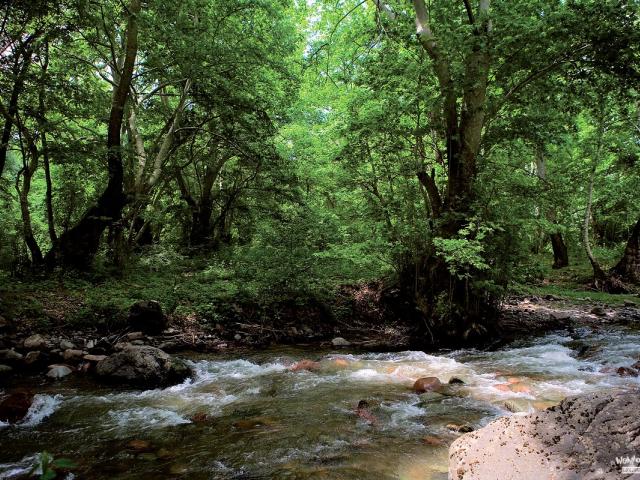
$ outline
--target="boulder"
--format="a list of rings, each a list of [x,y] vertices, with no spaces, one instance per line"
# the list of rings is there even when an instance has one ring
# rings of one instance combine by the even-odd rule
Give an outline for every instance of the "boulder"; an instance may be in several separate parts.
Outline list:
[[[42,336],[38,334],[34,334],[25,339],[23,344],[25,349],[32,350],[40,350],[46,348],[46,340]]]
[[[156,301],[139,301],[130,307],[128,322],[131,328],[150,334],[159,334],[167,328],[167,320],[163,313],[160,303]]]
[[[75,349],[75,345],[71,341],[64,339],[62,340],[61,340],[59,344],[59,348],[64,351],[67,350],[71,350]]]
[[[629,376],[636,377],[639,375],[637,370],[628,367],[622,366],[616,370],[616,373],[620,376]]]
[[[422,377],[415,381],[413,388],[414,392],[420,394],[427,392],[436,392],[441,389],[443,385],[440,380],[436,377]]]
[[[68,349],[63,352],[63,357],[65,361],[73,361],[82,359],[82,357],[86,354],[82,350]]]
[[[597,316],[605,316],[607,315],[606,311],[603,307],[597,306],[596,306],[589,312]]]
[[[346,347],[351,346],[351,342],[350,342],[345,339],[341,337],[337,337],[331,340],[331,342],[334,347]]]
[[[20,421],[25,417],[32,403],[34,395],[30,392],[23,390],[19,390],[9,394],[9,395],[0,402],[0,421],[4,422],[13,423]]]
[[[118,352],[111,355],[97,363],[96,372],[99,378],[105,381],[130,384],[136,386],[152,388],[180,383],[192,375],[192,371],[184,362],[169,355],[158,348],[147,346],[129,346]]]
[[[640,420],[637,413],[640,408],[640,397],[637,392],[613,392],[596,393],[564,399],[558,406],[523,416],[517,415],[501,418],[474,432],[462,436],[451,445],[449,452],[449,477],[458,480],[535,480],[543,478],[562,480],[625,478],[621,473],[622,465],[616,464],[616,457],[632,457],[640,448],[640,437],[636,434],[640,428]]]
[[[87,354],[83,356],[83,360],[87,361],[88,362],[99,362],[107,358],[107,356],[105,355],[97,355]]]
[[[55,379],[60,379],[70,375],[73,371],[69,366],[65,365],[59,365],[55,364],[48,367],[49,369],[46,375],[50,378]]]

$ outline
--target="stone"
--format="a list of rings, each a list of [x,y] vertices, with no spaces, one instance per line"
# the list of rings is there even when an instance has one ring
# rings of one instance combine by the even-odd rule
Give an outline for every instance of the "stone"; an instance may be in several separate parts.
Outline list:
[[[616,373],[620,376],[629,376],[636,377],[639,375],[637,370],[636,370],[632,368],[621,366],[616,371]]]
[[[13,331],[15,327],[13,323],[4,317],[0,315],[0,331]]]
[[[86,344],[86,349],[90,350],[94,348],[96,346],[96,342],[93,340],[88,340]]]
[[[341,337],[335,337],[337,338],[333,338],[331,342],[334,347],[346,347],[351,346],[351,342],[350,342],[345,339]]]
[[[140,301],[132,305],[129,312],[128,322],[131,328],[150,334],[159,334],[167,328],[168,324],[167,320],[163,313],[160,303],[156,301]]]
[[[416,380],[413,386],[414,392],[419,394],[427,392],[437,391],[441,389],[443,385],[440,380],[436,377],[424,377]]]
[[[69,366],[63,365],[50,365],[49,370],[46,375],[50,378],[55,379],[60,379],[70,375],[73,371]]]
[[[0,421],[4,422],[15,423],[21,420],[26,416],[33,401],[34,396],[31,392],[24,390],[19,390],[12,392],[0,402]]]
[[[137,340],[135,340],[131,341],[131,344],[136,346],[140,346],[145,345],[145,342],[143,340],[139,339]]]
[[[157,348],[149,346],[130,346],[111,355],[96,364],[96,373],[99,379],[109,382],[130,384],[135,386],[152,388],[171,385],[181,382],[192,375],[192,371],[183,361],[173,357]]]
[[[636,370],[640,370],[640,361],[637,361],[639,362],[635,362],[632,366],[631,364],[631,368],[632,368]]]
[[[43,352],[39,351],[30,351],[25,355],[24,359],[24,363],[27,365],[33,365],[43,360],[44,356]]]
[[[437,437],[433,436],[426,436],[422,438],[422,443],[426,445],[433,446],[439,446],[443,445],[443,441]]]
[[[240,341],[242,338],[243,337],[239,334],[235,334],[234,336],[234,340],[236,341]]]
[[[603,307],[597,306],[593,308],[592,308],[590,312],[590,313],[595,315],[598,316],[606,316],[607,314],[606,310]]]
[[[23,359],[24,357],[23,355],[13,349],[6,349],[4,350],[0,350],[0,360],[9,361],[19,361]]]
[[[13,369],[12,367],[2,364],[0,364],[0,377],[6,376],[12,373]]]
[[[83,356],[83,360],[87,361],[88,362],[99,362],[107,358],[107,356],[105,355],[97,355],[87,354]]]
[[[459,378],[455,377],[451,377],[448,382],[449,385],[464,385],[465,383],[464,381]]]
[[[629,300],[628,300],[624,300],[623,306],[624,305],[626,307],[634,307],[638,305],[633,301]]]
[[[504,407],[511,412],[515,413],[522,412],[528,412],[532,411],[532,404],[528,400],[519,398],[513,398],[515,399],[510,399],[504,402]]]
[[[319,362],[313,361],[308,359],[304,359],[298,362],[297,362],[288,368],[292,371],[299,371],[304,370],[311,371],[315,371],[319,370],[321,366]]]
[[[25,339],[23,344],[25,349],[32,350],[40,350],[46,348],[46,340],[42,336],[38,334],[34,334]]]
[[[81,350],[68,349],[63,352],[63,356],[64,360],[68,361],[73,360],[79,360],[83,357],[85,353]]]
[[[464,424],[464,425],[457,424],[453,423],[450,423],[446,425],[447,430],[448,429],[459,433],[468,433],[474,431],[474,428],[469,425]]]
[[[449,477],[458,480],[533,480],[538,479],[573,480],[582,479],[587,480],[625,478],[621,473],[621,465],[617,465],[614,458],[632,456],[640,447],[637,412],[640,408],[640,396],[635,392],[606,391],[565,399],[557,406],[527,415],[503,417],[472,433],[465,435],[454,441],[449,450]]]
[[[59,348],[64,351],[67,350],[71,350],[75,349],[75,345],[71,341],[64,339],[62,340],[61,340],[59,344]]]
[[[125,446],[130,450],[137,452],[149,452],[153,450],[150,442],[145,440],[136,439],[129,441]]]
[[[131,332],[126,335],[125,338],[130,341],[139,340],[143,338],[144,338],[144,333],[141,331],[137,331],[135,332]]]

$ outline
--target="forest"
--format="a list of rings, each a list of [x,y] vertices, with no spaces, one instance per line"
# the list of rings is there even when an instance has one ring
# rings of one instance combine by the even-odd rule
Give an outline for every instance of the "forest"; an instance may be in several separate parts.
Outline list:
[[[29,422],[40,398],[39,449],[23,439],[0,457],[0,479],[35,473],[15,466],[37,462],[41,478],[71,471],[75,460],[79,478],[446,478],[449,445],[462,434],[485,425],[484,419],[518,411],[545,412],[571,394],[601,394],[612,386],[637,393],[640,353],[640,4],[637,0],[131,0],[7,0],[0,11],[0,423]],[[256,404],[220,414],[199,405],[202,383],[222,382],[223,398],[239,394],[209,362],[230,361],[231,376],[259,382],[236,362],[245,361],[262,370],[260,383],[274,374],[266,359],[302,375],[362,375],[365,370],[387,376],[389,364],[413,370],[375,390],[368,382],[359,394],[332,390],[327,395],[355,410],[354,437],[395,415],[392,385],[405,382],[420,395],[424,417],[432,413],[424,392],[458,399],[466,387],[476,401],[501,408],[499,415],[456,403],[459,429],[438,412],[439,431],[420,422],[419,445],[406,446],[407,430],[393,431],[344,458],[322,457],[330,448],[320,425],[301,429],[309,442],[319,442],[323,452],[283,462],[266,453],[268,467],[240,455],[221,439],[217,468],[206,455],[188,463],[176,429],[165,410],[200,429],[191,435],[198,447],[229,433],[211,417],[228,419],[233,433],[277,435],[284,450],[293,444],[269,405]],[[90,376],[122,380],[120,373],[103,373],[112,357],[137,349],[144,355],[178,354],[176,363],[151,381],[145,372],[123,383],[148,386],[189,385],[181,394],[173,390],[125,412],[130,425],[158,423],[171,430],[172,446],[161,444],[162,430],[150,438],[109,437],[126,443],[127,458],[118,470],[112,444],[95,462],[77,445],[59,440],[66,398],[60,382],[39,387],[44,376],[68,382],[91,397],[100,393]],[[455,479],[491,479],[498,473],[468,470],[464,458]],[[164,404],[174,395],[203,407],[186,413]],[[24,414],[14,418],[2,406],[17,396],[26,400]],[[547,478],[524,468],[504,472],[499,478]],[[623,478],[620,466],[600,461],[604,478]],[[73,407],[88,421],[95,406],[89,400]],[[569,383],[568,390],[557,391],[534,382]],[[374,462],[371,451],[385,452],[371,470],[357,462]],[[313,416],[329,406],[310,402]],[[86,430],[86,438],[105,438],[101,432]],[[473,356],[476,351],[488,352],[485,361]],[[489,400],[479,390],[496,389]],[[486,385],[486,374],[502,380]],[[508,360],[523,354],[523,365]]]

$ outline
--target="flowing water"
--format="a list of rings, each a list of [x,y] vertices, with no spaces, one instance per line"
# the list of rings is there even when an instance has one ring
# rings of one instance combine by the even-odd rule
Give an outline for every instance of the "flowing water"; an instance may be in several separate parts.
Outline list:
[[[283,348],[228,357],[202,355],[189,357],[197,375],[191,380],[168,389],[144,391],[107,389],[79,379],[30,386],[39,392],[27,418],[17,426],[0,426],[0,478],[16,478],[28,470],[39,452],[48,451],[55,457],[72,458],[79,466],[76,478],[105,479],[442,479],[446,478],[449,444],[459,435],[446,426],[450,423],[478,428],[499,416],[512,414],[508,409],[527,411],[552,405],[568,395],[613,388],[638,388],[639,378],[617,376],[612,367],[633,365],[640,353],[640,333],[621,329],[577,332],[589,349],[579,355],[568,332],[557,332],[490,352],[467,350],[429,354],[412,351],[396,353],[364,353]],[[433,375],[445,382],[454,376],[465,381],[465,385],[448,387],[446,395],[416,395],[410,390],[415,379]],[[303,358],[320,361],[318,371],[291,371],[289,366]],[[360,399],[368,400],[374,424],[358,417],[354,410]],[[436,437],[444,443],[435,445],[424,437]]]

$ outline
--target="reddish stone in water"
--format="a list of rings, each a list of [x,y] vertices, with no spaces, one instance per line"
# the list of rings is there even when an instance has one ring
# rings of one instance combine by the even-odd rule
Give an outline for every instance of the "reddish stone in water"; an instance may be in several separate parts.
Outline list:
[[[413,388],[414,392],[419,394],[422,393],[434,391],[438,391],[443,385],[440,380],[436,377],[424,377],[419,379],[414,383]]]
[[[630,376],[637,377],[638,375],[638,371],[628,367],[619,367],[616,371],[616,373],[620,376]]]
[[[138,452],[148,452],[152,450],[151,443],[148,441],[139,439],[135,439],[130,441],[126,445],[128,449]]]
[[[422,438],[422,442],[426,445],[434,446],[438,446],[443,445],[444,442],[440,439],[434,436],[426,436]]]
[[[5,422],[14,423],[23,419],[26,415],[33,401],[34,394],[25,390],[19,390],[9,394],[9,396],[0,402],[0,421]]]
[[[298,371],[303,370],[312,371],[316,371],[320,369],[320,363],[318,362],[306,359],[303,359],[290,367],[290,371]]]
[[[198,412],[191,417],[191,421],[194,423],[205,423],[211,420],[211,418],[207,413],[203,412]]]

